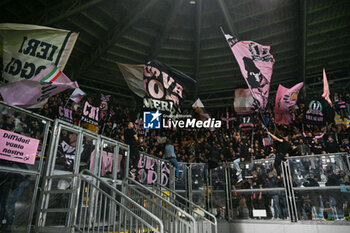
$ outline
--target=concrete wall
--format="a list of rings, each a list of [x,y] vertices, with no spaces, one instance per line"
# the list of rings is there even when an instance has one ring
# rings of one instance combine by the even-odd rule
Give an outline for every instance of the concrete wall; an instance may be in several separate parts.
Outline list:
[[[224,222],[218,222],[218,233],[280,233],[350,233],[350,222],[342,222],[336,223],[324,222],[304,222],[292,223],[287,221],[275,222],[269,222],[266,221],[262,222],[234,222],[230,223]]]

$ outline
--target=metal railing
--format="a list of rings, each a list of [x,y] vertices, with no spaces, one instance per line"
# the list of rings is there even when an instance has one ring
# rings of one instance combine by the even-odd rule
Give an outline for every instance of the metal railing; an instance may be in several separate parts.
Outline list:
[[[188,199],[177,193],[173,190],[159,184],[155,184],[152,188],[157,193],[164,197],[180,208],[184,210],[191,215],[196,219],[198,224],[197,227],[198,232],[205,233],[217,233],[217,220],[215,216],[206,210]]]
[[[134,180],[128,177],[123,184],[124,193],[132,199],[144,207],[149,211],[162,220],[164,225],[164,231],[168,233],[199,233],[197,227],[197,222],[193,216],[188,213],[184,210],[178,207],[170,201],[165,197],[158,194],[151,189]]]
[[[349,155],[345,153],[328,154],[288,157],[286,162],[282,164],[282,176],[277,176],[274,171],[274,159],[263,159],[242,163],[237,161],[229,163],[222,163],[216,168],[208,171],[203,164],[181,164],[182,169],[180,177],[175,185],[177,193],[192,202],[203,207],[220,220],[239,221],[282,219],[290,221],[327,220],[350,219],[350,190],[347,181],[350,176],[349,165]],[[344,180],[338,183],[341,172]],[[316,184],[311,183],[314,178]],[[337,179],[333,183],[332,179]]]
[[[32,219],[34,214],[40,180],[42,176],[43,170],[45,163],[44,159],[51,128],[53,121],[50,119],[21,108],[10,105],[0,101],[0,129],[6,130],[39,140],[39,145],[34,164],[28,164],[3,160],[0,160],[0,175],[4,178],[0,184],[0,215],[6,219],[0,219],[3,224],[5,221],[9,231],[11,230],[25,232],[30,232]],[[16,203],[21,197],[28,201],[16,206]],[[7,200],[6,204],[3,199]]]
[[[89,171],[85,170],[79,176],[78,201],[75,212],[77,217],[76,219],[75,228],[81,232],[144,232],[165,233],[162,221],[143,206],[136,202],[113,186],[113,184],[109,184]]]

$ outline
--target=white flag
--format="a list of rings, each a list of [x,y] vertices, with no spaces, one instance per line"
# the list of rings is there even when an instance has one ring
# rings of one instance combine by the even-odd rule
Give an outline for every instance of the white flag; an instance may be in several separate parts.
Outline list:
[[[79,103],[82,98],[87,94],[79,88],[76,88],[72,94],[71,93],[70,99],[76,103]]]
[[[3,74],[4,78],[10,82],[12,82],[26,79],[27,80],[32,78],[37,75],[49,65],[54,64],[59,70],[63,70],[70,55],[79,34],[77,33],[65,30],[33,25],[4,23],[5,24],[0,24],[0,35],[3,57],[3,65],[4,69]]]
[[[143,79],[144,65],[142,64],[129,64],[117,63],[121,72],[122,73],[127,84],[130,90],[132,91],[138,96],[142,98],[145,96],[145,91]]]

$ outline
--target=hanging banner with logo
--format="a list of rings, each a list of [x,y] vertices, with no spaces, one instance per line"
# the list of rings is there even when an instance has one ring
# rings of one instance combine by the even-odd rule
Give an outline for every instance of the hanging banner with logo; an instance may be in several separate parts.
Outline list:
[[[181,105],[185,99],[190,98],[194,92],[195,88],[196,81],[191,78],[180,71],[164,64],[156,60],[152,60],[147,63],[144,68],[144,85],[146,93],[144,97],[144,109],[151,110],[159,110],[160,112],[164,112],[176,114],[177,113],[181,113]]]
[[[53,64],[58,67],[58,69],[63,70],[70,55],[79,34],[77,33],[65,30],[33,25],[4,23],[5,24],[0,24],[0,37],[3,51],[3,64],[4,70],[3,75],[6,80],[10,82],[26,79],[30,79],[45,69],[48,65]]]
[[[275,61],[273,57],[270,53],[270,46],[264,46],[252,41],[240,41],[236,38],[234,38],[230,35],[226,34],[222,31],[237,61],[239,65],[242,74],[249,88],[254,99],[253,108],[256,111],[264,110],[267,104],[268,100],[270,85],[271,78],[273,70],[273,65]]]
[[[16,162],[28,164],[34,164],[37,153],[39,142],[39,140],[21,135],[13,132],[0,129],[0,159]]]
[[[59,106],[58,112],[59,116],[59,120],[60,119],[64,121],[68,122],[72,124],[74,123],[73,116],[73,110],[69,109],[70,108],[66,108],[63,106]]]
[[[282,124],[287,125],[291,123],[292,121],[292,114],[297,101],[299,90],[303,87],[304,83],[302,82],[301,82],[289,89],[281,85],[279,85],[278,90],[276,95],[275,106],[275,123],[278,124]]]
[[[91,105],[88,101],[85,101],[83,108],[81,120],[87,123],[92,124],[96,126],[98,126],[99,118],[99,113],[100,109],[99,107],[95,107]]]
[[[323,98],[319,97],[317,98],[313,98],[307,99],[305,103],[304,118],[304,122],[307,124],[325,125],[327,121],[328,122],[334,122],[334,115],[335,115],[334,111],[330,106]]]

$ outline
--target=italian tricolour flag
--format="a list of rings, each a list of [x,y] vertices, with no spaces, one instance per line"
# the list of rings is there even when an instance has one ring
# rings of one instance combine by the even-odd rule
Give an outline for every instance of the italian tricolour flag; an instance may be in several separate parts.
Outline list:
[[[54,65],[49,65],[44,70],[30,80],[45,82],[67,83],[72,81],[60,70]]]

